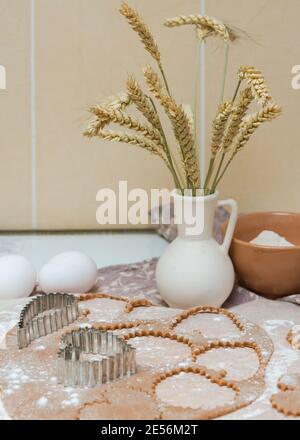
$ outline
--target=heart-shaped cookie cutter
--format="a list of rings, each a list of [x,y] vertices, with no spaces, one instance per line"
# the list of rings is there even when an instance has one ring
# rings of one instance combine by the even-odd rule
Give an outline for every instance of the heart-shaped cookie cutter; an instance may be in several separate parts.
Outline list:
[[[57,371],[58,383],[65,386],[76,387],[93,387],[109,383],[125,376],[129,376],[136,373],[136,349],[127,343],[125,340],[109,331],[104,331],[97,329],[88,327],[71,331],[63,336],[61,343],[61,348],[58,353],[58,366]]]
[[[51,294],[37,296],[24,307],[20,315],[20,319],[17,328],[17,333],[18,347],[22,349],[28,346],[33,341],[43,336],[45,336],[73,323],[79,316],[78,302],[75,296],[62,293],[49,293]]]

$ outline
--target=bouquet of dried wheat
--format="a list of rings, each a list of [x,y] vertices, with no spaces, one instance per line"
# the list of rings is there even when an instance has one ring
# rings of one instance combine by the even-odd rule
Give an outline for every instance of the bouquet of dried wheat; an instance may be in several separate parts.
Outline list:
[[[120,13],[125,17],[132,28],[138,35],[146,50],[156,62],[158,71],[149,65],[145,67],[143,73],[149,91],[145,92],[133,76],[128,77],[126,91],[114,97],[107,98],[97,105],[90,107],[93,118],[84,134],[89,137],[97,137],[107,140],[127,143],[138,146],[161,158],[165,163],[172,175],[176,186],[179,190],[190,189],[194,192],[201,188],[200,169],[200,159],[197,152],[196,118],[186,106],[176,102],[171,92],[164,69],[159,48],[150,30],[138,13],[126,3],[121,4]],[[222,178],[238,152],[242,150],[253,134],[262,123],[275,119],[281,112],[280,107],[273,102],[262,73],[253,67],[240,67],[238,74],[238,84],[232,99],[224,102],[224,94],[228,60],[229,45],[240,37],[238,33],[231,27],[211,17],[199,15],[188,15],[165,20],[165,26],[173,28],[185,25],[195,26],[197,38],[202,42],[211,37],[221,38],[225,45],[225,60],[221,99],[217,114],[213,122],[211,146],[211,158],[202,189],[206,195],[214,193]],[[171,147],[157,107],[157,103],[161,106],[169,120],[178,144],[176,148]],[[130,115],[129,110],[133,105],[143,119],[138,119]],[[249,109],[254,103],[258,107],[254,113],[249,114]],[[112,124],[122,127],[120,132],[108,127]]]

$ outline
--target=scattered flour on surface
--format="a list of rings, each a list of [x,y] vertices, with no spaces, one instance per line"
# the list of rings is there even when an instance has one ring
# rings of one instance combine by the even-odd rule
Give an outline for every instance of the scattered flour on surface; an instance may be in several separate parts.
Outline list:
[[[43,407],[47,406],[48,402],[48,399],[46,397],[42,397],[36,401],[36,405],[41,408],[42,407]]]
[[[65,407],[71,406],[75,406],[79,404],[80,402],[79,395],[76,393],[72,393],[74,394],[71,394],[69,399],[68,400],[66,399],[61,402],[61,406],[64,408]]]
[[[5,389],[3,392],[4,394],[9,395],[13,394],[14,391],[11,389]]]
[[[35,347],[36,352],[37,351],[41,351],[46,350],[46,346],[42,345],[37,345],[39,346]]]
[[[263,323],[263,327],[268,334],[273,335],[277,333],[278,329],[279,326],[286,327],[287,330],[294,326],[294,321],[282,320],[267,320]]]

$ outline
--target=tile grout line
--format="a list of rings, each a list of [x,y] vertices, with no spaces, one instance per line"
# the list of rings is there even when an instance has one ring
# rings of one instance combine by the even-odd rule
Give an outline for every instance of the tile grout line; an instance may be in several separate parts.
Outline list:
[[[199,156],[201,159],[200,169],[201,175],[201,187],[203,188],[204,184],[206,168],[206,104],[206,68],[206,64],[205,43],[201,43],[200,48],[200,88],[199,86],[200,94],[200,107],[199,111],[200,117],[200,149]],[[206,0],[200,0],[200,14],[205,16],[206,8]]]
[[[31,19],[30,20],[31,24],[30,35],[31,57],[31,193],[32,201],[31,208],[32,226],[32,230],[37,230],[37,202],[36,204],[37,196],[37,179],[36,156],[36,74],[36,69],[35,36],[35,0],[30,0]]]

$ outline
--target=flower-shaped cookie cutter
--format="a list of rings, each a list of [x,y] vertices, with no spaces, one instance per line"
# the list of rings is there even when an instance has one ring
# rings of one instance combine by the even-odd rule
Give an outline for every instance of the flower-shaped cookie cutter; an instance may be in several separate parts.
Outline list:
[[[61,347],[58,353],[58,366],[57,371],[58,383],[65,386],[78,387],[87,387],[92,388],[96,386],[109,383],[126,376],[130,376],[136,373],[136,349],[128,344],[124,339],[114,334],[110,331],[103,331],[98,329],[86,327],[86,328],[74,330],[62,336]]]
[[[49,293],[51,294],[37,296],[24,307],[21,313],[17,328],[17,333],[18,347],[22,349],[28,346],[33,341],[43,336],[45,336],[73,323],[79,316],[78,302],[75,296],[62,293]]]

